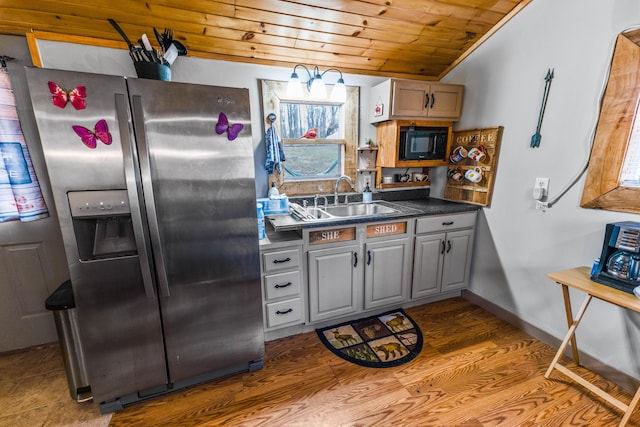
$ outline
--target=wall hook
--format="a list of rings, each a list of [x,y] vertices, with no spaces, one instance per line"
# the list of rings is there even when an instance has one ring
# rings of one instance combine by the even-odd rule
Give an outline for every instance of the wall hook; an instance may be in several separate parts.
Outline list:
[[[6,69],[6,62],[9,61],[14,60],[15,58],[4,55],[0,55],[0,66],[4,69]]]

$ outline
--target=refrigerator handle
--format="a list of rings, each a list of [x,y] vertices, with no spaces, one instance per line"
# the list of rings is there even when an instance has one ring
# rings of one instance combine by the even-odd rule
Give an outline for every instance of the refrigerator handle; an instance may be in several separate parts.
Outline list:
[[[140,167],[142,185],[150,232],[150,238],[156,262],[157,279],[160,293],[164,298],[170,295],[165,261],[163,249],[160,239],[159,227],[152,183],[150,159],[145,130],[142,103],[142,97],[139,95],[132,95],[132,108],[134,129],[136,136]]]
[[[144,289],[147,298],[152,299],[156,298],[151,270],[151,266],[149,254],[149,246],[144,231],[138,185],[136,177],[136,171],[134,166],[135,156],[131,142],[128,124],[129,122],[127,111],[127,100],[125,94],[115,94],[116,111],[120,136],[123,150],[125,179],[126,178],[127,190],[131,212],[131,217],[141,270]]]

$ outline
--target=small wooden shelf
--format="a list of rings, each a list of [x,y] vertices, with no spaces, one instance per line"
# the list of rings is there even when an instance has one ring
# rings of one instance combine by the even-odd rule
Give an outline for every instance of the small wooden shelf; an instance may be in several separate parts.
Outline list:
[[[449,185],[459,191],[466,191],[482,193],[486,193],[489,191],[487,188],[483,187],[479,184],[471,184],[461,183],[457,185],[455,184],[448,184],[450,183],[446,184]]]
[[[370,168],[368,169],[358,169],[357,171],[361,173],[374,173],[378,170],[374,168]]]
[[[379,148],[376,146],[370,146],[368,147],[358,147],[357,150],[360,151],[377,151]]]
[[[430,185],[430,181],[425,181],[423,182],[403,182],[385,183],[381,183],[380,186],[382,188],[395,188],[416,187],[426,187]]]

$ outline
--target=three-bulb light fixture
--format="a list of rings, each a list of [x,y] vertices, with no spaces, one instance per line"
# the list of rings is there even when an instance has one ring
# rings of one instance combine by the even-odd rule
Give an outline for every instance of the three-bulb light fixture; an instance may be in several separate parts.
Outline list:
[[[330,68],[321,73],[317,66],[314,66],[313,75],[305,65],[301,64],[297,64],[294,68],[288,83],[287,92],[287,97],[292,98],[303,98],[303,91],[302,82],[296,72],[297,67],[301,67],[307,72],[308,78],[306,82],[306,86],[310,94],[310,98],[316,100],[326,100],[326,89],[323,77],[328,71],[334,71],[341,74],[334,86],[329,100],[333,102],[346,102],[346,88],[341,71],[336,68]]]

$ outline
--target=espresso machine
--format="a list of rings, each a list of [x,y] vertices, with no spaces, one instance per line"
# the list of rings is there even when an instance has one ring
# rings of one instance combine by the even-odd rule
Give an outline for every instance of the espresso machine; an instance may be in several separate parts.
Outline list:
[[[607,224],[600,260],[594,264],[591,275],[591,280],[629,293],[634,293],[634,289],[640,285],[640,222],[625,221]]]

